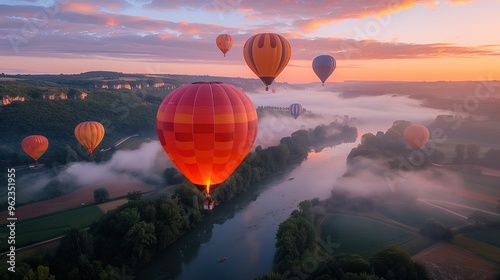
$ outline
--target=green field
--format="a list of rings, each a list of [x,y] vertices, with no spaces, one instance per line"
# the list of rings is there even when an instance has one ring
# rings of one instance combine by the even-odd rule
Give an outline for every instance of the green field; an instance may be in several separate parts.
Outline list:
[[[500,248],[500,230],[491,229],[485,230],[487,229],[465,234],[465,236],[491,245]]]
[[[329,235],[332,242],[340,245],[336,250],[340,253],[352,253],[359,254],[366,257],[389,246],[396,245],[401,245],[419,236],[409,231],[402,229],[398,227],[380,222],[367,218],[357,216],[334,214],[325,219],[320,228],[320,235],[323,240],[328,240]]]
[[[17,221],[15,230],[16,234],[16,247],[18,248],[25,245],[42,241],[62,234],[73,227],[83,228],[88,226],[93,222],[99,219],[104,213],[96,206],[88,206],[90,207],[77,208],[40,217],[19,221]],[[3,237],[0,247],[0,251],[4,251],[9,246]],[[5,228],[4,224],[1,228]]]
[[[497,263],[500,263],[500,248],[491,245],[465,236],[463,235],[459,235],[454,238],[452,242],[454,244],[470,251]]]
[[[414,227],[418,229],[423,228],[426,224],[428,219],[434,219],[446,226],[455,227],[466,224],[466,220],[443,210],[427,205],[417,203],[413,204],[393,203],[382,205],[379,209],[379,211],[389,218],[401,223]]]
[[[410,255],[415,255],[420,252],[429,247],[437,243],[438,241],[434,239],[429,238],[422,235],[418,235],[418,236],[404,243],[400,244],[400,246],[406,250]]]
[[[477,174],[460,173],[460,176],[464,179],[465,183],[464,184],[465,188],[469,189],[469,190],[490,195],[498,197],[500,200],[500,177]]]

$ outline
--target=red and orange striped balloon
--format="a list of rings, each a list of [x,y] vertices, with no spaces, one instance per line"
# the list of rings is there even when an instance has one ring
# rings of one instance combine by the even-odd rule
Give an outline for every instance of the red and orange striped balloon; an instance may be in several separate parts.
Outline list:
[[[171,92],[162,102],[157,114],[157,131],[160,142],[167,154],[180,171],[194,184],[206,188],[207,194],[219,184],[226,180],[242,161],[251,149],[257,134],[258,122],[256,111],[252,102],[243,91],[231,85],[218,82],[197,82],[179,87]]]
[[[288,41],[283,36],[273,33],[260,33],[249,38],[244,45],[243,52],[246,63],[255,74],[263,81],[266,86],[266,92],[268,87],[274,80],[284,69],[288,63],[291,57],[291,47]]]
[[[36,161],[45,153],[48,148],[48,139],[45,137],[41,135],[31,135],[24,138],[21,143],[21,146],[25,153],[27,154]]]
[[[80,123],[76,126],[74,132],[75,136],[81,145],[85,147],[89,152],[91,155],[98,145],[99,145],[103,138],[105,133],[105,129],[101,123],[94,121],[89,121]]]
[[[217,47],[221,50],[225,57],[227,52],[230,50],[233,44],[233,40],[231,36],[227,34],[220,34],[216,39],[216,43]]]

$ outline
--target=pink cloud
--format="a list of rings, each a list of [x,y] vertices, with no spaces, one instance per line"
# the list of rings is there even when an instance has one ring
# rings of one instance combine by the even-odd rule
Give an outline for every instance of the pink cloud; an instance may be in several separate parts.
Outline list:
[[[71,0],[73,1],[67,1],[61,2],[60,6],[60,10],[64,11],[73,12],[89,13],[99,11],[103,9],[108,9],[114,11],[119,11],[132,6],[127,1],[123,0],[109,0],[105,1],[99,0],[93,0],[77,1]]]

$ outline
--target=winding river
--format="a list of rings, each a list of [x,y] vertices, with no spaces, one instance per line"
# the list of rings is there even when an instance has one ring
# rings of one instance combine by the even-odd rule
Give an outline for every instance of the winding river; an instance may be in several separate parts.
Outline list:
[[[251,188],[245,193],[219,206],[192,230],[180,238],[165,252],[143,267],[135,279],[250,279],[271,272],[275,250],[275,237],[279,224],[289,217],[300,201],[316,198],[324,199],[329,196],[332,188],[338,177],[342,176],[346,168],[345,164],[348,153],[358,143],[349,143],[326,149],[318,153],[310,153],[307,160],[293,167],[287,172],[273,178],[264,184]],[[364,97],[346,100],[323,93],[317,93],[318,101],[335,98],[327,102],[305,105],[310,109],[322,112],[323,116],[326,112],[331,111],[330,104],[335,104],[335,115],[349,115],[363,121],[357,126],[359,135],[368,132],[375,133],[379,130],[384,131],[389,128],[394,120],[405,119],[415,122],[429,121],[442,112],[420,107],[417,101],[402,97],[394,98],[385,96],[377,97]],[[266,104],[274,105],[273,100],[278,106],[281,101],[272,95]],[[271,123],[275,130],[284,126]],[[227,257],[226,261],[219,264],[218,260],[223,257]],[[259,122],[259,130],[266,131],[265,126],[262,130]],[[383,108],[374,104],[384,104]],[[253,101],[258,105],[258,98]]]

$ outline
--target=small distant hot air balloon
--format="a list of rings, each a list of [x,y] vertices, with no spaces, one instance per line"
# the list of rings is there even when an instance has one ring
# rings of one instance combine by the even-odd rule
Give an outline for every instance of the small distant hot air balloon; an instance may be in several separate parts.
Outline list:
[[[411,148],[415,149],[419,149],[423,147],[427,142],[429,139],[429,135],[430,137],[429,131],[425,126],[419,125],[409,125],[404,131],[403,136],[406,142]]]
[[[290,105],[289,108],[291,115],[296,119],[303,111],[302,105],[301,105],[297,103],[294,103]]]
[[[216,44],[220,50],[221,50],[225,57],[227,52],[230,50],[233,44],[233,40],[231,36],[227,34],[220,34],[216,39]]]
[[[234,86],[218,82],[197,82],[190,84],[184,85],[171,92],[162,102],[157,113],[157,131],[160,142],[168,156],[184,176],[205,193],[208,202],[210,198],[210,192],[227,179],[244,159],[252,147],[257,134],[258,122],[256,110],[250,98],[240,89]]]
[[[103,138],[105,133],[105,129],[101,123],[94,121],[89,121],[80,123],[76,126],[74,132],[75,136],[81,145],[85,147],[89,152],[91,155],[98,145],[99,145]]]
[[[276,89],[274,87],[272,90],[272,93],[276,93]]]
[[[41,135],[31,135],[24,138],[21,143],[21,146],[25,153],[35,160],[36,161],[45,153],[48,148],[48,139],[45,137]]]
[[[274,80],[284,69],[290,60],[291,54],[291,48],[289,43],[283,36],[273,33],[260,33],[249,38],[244,45],[243,51],[244,59],[251,70],[263,81],[266,86],[266,91],[268,91],[269,86]]]
[[[320,55],[315,58],[312,63],[312,67],[315,74],[319,77],[322,82],[323,87],[328,77],[333,73],[336,67],[336,61],[332,56],[328,55]]]

